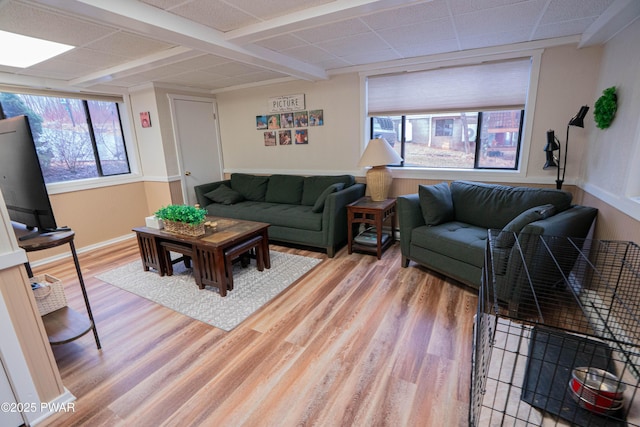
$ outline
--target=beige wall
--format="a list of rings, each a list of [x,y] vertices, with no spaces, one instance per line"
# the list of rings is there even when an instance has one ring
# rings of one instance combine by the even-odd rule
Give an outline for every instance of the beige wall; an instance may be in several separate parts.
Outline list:
[[[529,154],[529,163],[527,169],[527,177],[542,182],[555,183],[556,170],[542,170],[546,159],[543,149],[546,143],[546,131],[553,129],[564,150],[568,122],[578,111],[582,105],[589,105],[592,113],[594,104],[593,89],[597,84],[603,48],[597,47],[578,49],[572,46],[561,46],[545,50],[542,56],[535,109],[531,148]],[[585,128],[570,127],[568,156],[565,181],[574,182],[579,178],[589,133],[595,128],[591,113],[585,119]]]
[[[607,87],[616,86],[618,97],[618,107],[615,118],[610,127],[603,130],[592,125],[589,134],[587,155],[584,171],[584,188],[593,195],[618,208],[634,218],[640,219],[640,176],[640,97],[640,19],[636,21],[607,43],[604,52],[599,80],[594,88],[592,105]]]
[[[137,183],[117,185],[93,189],[50,195],[50,199],[56,220],[59,226],[69,226],[75,231],[75,248],[81,248],[94,245],[130,234],[133,227],[144,225],[144,218],[153,212],[153,207],[169,203],[170,197],[169,187],[167,183],[150,182],[137,182]],[[44,251],[28,253],[30,262],[69,252],[69,248],[65,246]]]
[[[220,129],[225,172],[242,171],[261,173],[300,173],[304,174],[323,173],[358,173],[356,166],[361,152],[361,135],[362,115],[360,111],[359,78],[357,73],[332,77],[329,81],[312,82],[294,82],[227,92],[217,95]],[[267,102],[270,97],[305,94],[306,109],[324,109],[324,126],[308,128],[309,144],[265,147],[262,130],[256,130],[256,116],[268,113]]]

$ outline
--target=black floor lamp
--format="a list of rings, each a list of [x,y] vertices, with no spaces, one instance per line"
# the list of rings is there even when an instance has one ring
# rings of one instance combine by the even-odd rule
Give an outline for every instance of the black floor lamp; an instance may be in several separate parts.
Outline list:
[[[556,188],[561,189],[564,181],[566,169],[569,133],[570,126],[575,126],[584,128],[584,119],[589,109],[586,105],[581,107],[579,111],[569,122],[567,126],[563,164],[560,168],[562,153],[560,141],[556,138],[554,130],[547,131],[547,143],[544,149],[546,156],[546,162],[542,169],[546,169],[556,167],[557,171]],[[554,151],[558,151],[558,157],[554,156]],[[562,170],[562,179],[560,173]]]

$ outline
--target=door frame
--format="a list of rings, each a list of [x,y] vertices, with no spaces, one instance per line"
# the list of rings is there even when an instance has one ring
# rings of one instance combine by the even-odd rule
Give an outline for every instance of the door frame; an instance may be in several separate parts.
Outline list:
[[[168,93],[169,104],[172,126],[172,130],[181,186],[183,201],[184,204],[188,204],[188,192],[185,174],[185,167],[183,161],[182,146],[179,139],[178,128],[179,125],[177,119],[175,101],[180,100],[211,103],[213,108],[213,118],[214,130],[217,142],[217,147],[219,162],[219,168],[221,180],[224,176],[223,163],[224,165],[219,127],[217,102],[216,98],[202,97],[198,96],[184,95]]]

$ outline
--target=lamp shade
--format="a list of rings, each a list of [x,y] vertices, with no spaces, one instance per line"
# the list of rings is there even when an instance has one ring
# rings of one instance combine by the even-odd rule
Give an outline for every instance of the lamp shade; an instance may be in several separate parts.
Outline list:
[[[551,152],[556,151],[560,149],[560,145],[557,142],[555,137],[555,133],[553,130],[549,130],[548,132],[547,130],[547,143],[543,150],[546,152]]]
[[[570,126],[575,126],[579,127],[584,128],[584,119],[589,109],[589,107],[585,105],[581,107],[578,113],[570,120],[569,125]]]
[[[385,139],[378,138],[370,140],[358,164],[359,167],[372,166],[378,166],[401,163],[402,159],[391,147]]]

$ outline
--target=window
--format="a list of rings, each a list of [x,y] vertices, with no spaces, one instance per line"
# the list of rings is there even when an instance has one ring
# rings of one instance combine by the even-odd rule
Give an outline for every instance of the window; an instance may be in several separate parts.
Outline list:
[[[112,101],[90,100],[21,94],[0,93],[0,116],[9,117],[24,115],[28,116],[42,170],[46,183],[64,182],[82,179],[118,175],[131,173],[121,125],[118,103]]]
[[[518,169],[519,163],[525,103],[530,76],[531,58],[519,59],[423,71],[369,77],[367,82],[371,137],[384,137],[404,159],[401,166],[433,168],[484,169]],[[394,128],[386,132],[394,135],[393,142],[379,131],[380,124],[391,120]]]
[[[449,137],[453,136],[453,119],[435,119],[435,136],[444,136]]]

